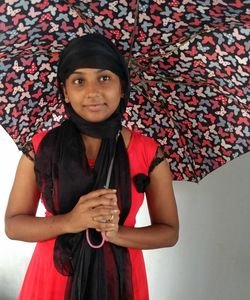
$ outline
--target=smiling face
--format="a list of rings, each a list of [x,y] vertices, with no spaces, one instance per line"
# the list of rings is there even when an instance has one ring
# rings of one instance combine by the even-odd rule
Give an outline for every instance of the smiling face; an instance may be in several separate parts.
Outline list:
[[[119,77],[114,73],[108,70],[104,70],[88,68],[81,68],[74,71],[66,80],[65,85],[62,85],[66,103],[70,103],[74,111],[81,117],[87,121],[92,122],[100,122],[106,120],[112,115],[119,105],[122,94],[122,85]]]

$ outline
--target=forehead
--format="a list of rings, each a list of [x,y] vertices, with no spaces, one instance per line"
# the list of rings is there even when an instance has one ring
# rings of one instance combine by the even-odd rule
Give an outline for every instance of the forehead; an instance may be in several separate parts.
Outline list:
[[[75,70],[69,75],[98,75],[103,73],[107,73],[114,76],[114,77],[118,77],[119,79],[118,75],[117,75],[113,72],[109,70],[105,69],[89,68],[79,68]]]

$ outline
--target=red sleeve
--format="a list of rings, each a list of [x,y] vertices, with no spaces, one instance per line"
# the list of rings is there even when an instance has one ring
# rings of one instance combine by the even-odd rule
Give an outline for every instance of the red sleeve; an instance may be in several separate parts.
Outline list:
[[[35,153],[36,153],[40,143],[44,137],[48,132],[49,131],[45,131],[41,132],[33,136],[32,141]]]
[[[155,156],[158,146],[158,145],[155,140],[149,137],[140,134],[140,133],[133,131],[132,135],[132,139],[129,146],[128,150],[129,154],[131,168],[132,172],[136,172],[133,174],[141,173],[148,174],[149,168]]]

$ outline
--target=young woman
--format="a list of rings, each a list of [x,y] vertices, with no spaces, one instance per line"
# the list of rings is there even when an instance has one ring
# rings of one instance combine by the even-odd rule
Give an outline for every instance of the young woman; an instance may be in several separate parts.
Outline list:
[[[174,246],[178,238],[178,217],[169,168],[161,150],[155,141],[121,126],[122,115],[125,110],[129,95],[129,79],[127,67],[123,58],[112,43],[100,35],[92,34],[71,41],[61,55],[58,68],[58,80],[66,111],[69,117],[62,125],[48,132],[43,132],[35,135],[32,141],[33,149],[21,157],[6,212],[6,233],[8,238],[37,243],[18,299],[35,300],[85,299],[90,300],[148,300],[148,292],[145,268],[141,249],[149,249]],[[136,215],[143,201],[145,192],[151,220],[151,225],[139,228],[134,228]],[[46,208],[46,217],[35,217],[40,197]]]

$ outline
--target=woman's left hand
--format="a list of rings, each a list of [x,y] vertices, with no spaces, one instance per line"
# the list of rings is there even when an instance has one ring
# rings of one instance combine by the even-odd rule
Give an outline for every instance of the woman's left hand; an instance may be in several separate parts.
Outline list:
[[[115,239],[119,230],[119,214],[115,214],[113,218],[110,222],[111,222],[115,225],[108,231],[106,231],[104,232],[105,240],[109,242],[114,242]]]
[[[106,241],[110,242],[114,241],[115,238],[119,230],[119,216],[120,212],[118,206],[117,206],[115,210],[116,212],[111,215],[109,220],[105,221],[111,224],[113,224],[113,227],[108,231],[106,231],[102,232],[103,236],[104,236]]]

